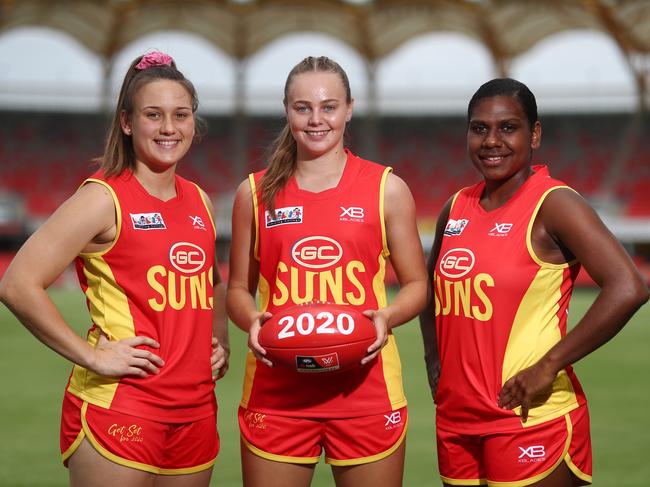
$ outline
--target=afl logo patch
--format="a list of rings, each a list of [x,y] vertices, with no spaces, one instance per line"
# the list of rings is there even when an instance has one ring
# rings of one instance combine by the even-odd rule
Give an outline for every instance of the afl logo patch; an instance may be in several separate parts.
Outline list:
[[[323,269],[334,265],[340,261],[343,255],[343,250],[340,244],[335,240],[331,238],[323,236],[314,236],[301,239],[295,243],[291,250],[291,254],[294,261],[305,267],[313,269]]]
[[[187,274],[199,271],[204,265],[206,261],[205,253],[202,248],[194,244],[185,242],[180,242],[175,244],[170,248],[169,257],[172,266],[179,271]]]
[[[450,278],[459,278],[464,276],[471,271],[475,263],[475,257],[472,251],[464,248],[456,248],[448,251],[444,254],[440,260],[439,269],[442,274]]]

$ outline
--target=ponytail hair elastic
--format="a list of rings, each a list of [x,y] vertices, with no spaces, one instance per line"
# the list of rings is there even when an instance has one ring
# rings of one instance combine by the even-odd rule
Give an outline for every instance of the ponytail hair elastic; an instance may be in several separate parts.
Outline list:
[[[143,70],[147,69],[151,67],[162,66],[171,66],[173,61],[172,57],[167,54],[160,51],[154,51],[143,55],[141,59],[137,65],[135,65],[135,69],[139,70]]]

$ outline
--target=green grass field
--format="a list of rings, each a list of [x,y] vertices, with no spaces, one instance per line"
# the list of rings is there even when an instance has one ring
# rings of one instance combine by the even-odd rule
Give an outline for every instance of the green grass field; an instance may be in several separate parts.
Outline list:
[[[0,369],[3,370],[0,407],[0,485],[8,487],[67,486],[67,470],[60,465],[58,428],[62,393],[71,367],[66,361],[39,343],[18,323],[4,306],[0,305]],[[650,354],[647,347],[650,342],[650,305],[646,305],[614,340],[575,366],[589,400],[594,454],[594,485],[598,487],[646,487],[650,481],[650,463],[647,458],[650,448],[650,390],[648,378],[650,371]],[[405,387],[409,401],[409,428],[404,486],[409,487],[439,485],[435,456],[434,411],[424,372],[419,327],[415,321],[396,330],[403,363]],[[231,330],[232,350],[231,367],[227,376],[216,385],[219,404],[219,426],[222,448],[215,467],[212,485],[223,487],[240,486],[239,445],[236,417],[236,410],[241,392],[245,346],[245,335],[233,326]],[[88,320],[81,293],[72,291],[53,291],[52,295],[69,321],[82,333],[87,328]],[[572,322],[581,315],[596,295],[589,291],[579,291],[574,295],[571,311]],[[313,484],[314,487],[333,485],[328,465],[319,464]]]

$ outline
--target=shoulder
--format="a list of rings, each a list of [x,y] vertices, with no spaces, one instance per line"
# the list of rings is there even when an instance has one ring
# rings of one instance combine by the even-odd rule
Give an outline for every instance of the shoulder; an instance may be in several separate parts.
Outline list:
[[[181,188],[182,187],[184,191],[196,192],[200,195],[205,198],[207,194],[200,185],[196,182],[192,180],[183,177],[178,174],[175,175],[177,185],[178,184]]]
[[[209,202],[210,198],[207,192],[196,182],[185,178],[179,175],[176,175],[177,182],[184,188],[184,191],[189,191],[199,195],[204,201]]]
[[[61,222],[63,226],[69,225],[71,218],[78,222],[84,222],[84,225],[93,228],[96,234],[107,230],[115,226],[116,218],[116,209],[119,207],[115,196],[111,189],[105,182],[88,180],[83,183],[71,197],[62,204],[51,218]]]
[[[112,225],[115,221],[115,213],[119,208],[119,204],[117,201],[117,196],[112,189],[107,183],[96,181],[86,181],[69,200],[75,208],[81,209],[80,213],[84,214],[93,219],[101,220],[105,220],[107,225]]]
[[[210,200],[210,199],[206,191],[196,182],[192,180],[185,178],[177,173],[175,176],[177,184],[185,191],[192,193],[197,194],[206,202]]]
[[[242,225],[248,226],[248,222],[252,221],[256,212],[252,196],[252,189],[249,180],[247,179],[240,183],[236,191],[233,204],[232,219],[233,232]]]
[[[555,235],[583,227],[585,225],[600,223],[600,219],[595,211],[582,196],[572,189],[566,186],[556,186],[551,188],[546,192],[537,216],[537,220],[542,223],[549,234]]]
[[[410,197],[411,193],[409,187],[403,179],[391,172],[386,176],[385,191],[385,198],[393,198]]]
[[[238,186],[235,193],[235,197],[245,197],[249,199],[252,195],[252,190],[250,176],[248,178],[244,179]]]
[[[354,163],[358,165],[361,172],[370,172],[374,173],[383,174],[387,169],[391,171],[393,170],[389,166],[368,160],[364,159],[349,152],[348,152],[350,160]]]
[[[386,178],[384,190],[384,210],[387,219],[391,219],[391,215],[397,218],[408,218],[411,214],[414,219],[415,211],[415,202],[408,186],[401,178],[390,172]]]
[[[90,205],[98,207],[107,206],[114,207],[114,194],[111,186],[106,182],[102,180],[86,179],[71,198],[83,201]]]
[[[200,194],[206,194],[201,187],[196,181],[188,179],[176,173],[175,175],[176,183],[184,188],[196,188]]]
[[[555,185],[550,187],[543,193],[545,194],[541,208],[546,210],[546,212],[553,211],[559,211],[571,209],[587,208],[591,210],[590,206],[584,198],[575,190],[565,185]]]
[[[214,215],[214,206],[211,199],[207,193],[200,187],[196,184],[196,189],[197,189],[200,196],[203,201],[211,214]]]
[[[379,174],[383,174],[387,169],[392,170],[389,166],[372,161],[359,156],[353,153],[353,152],[346,148],[345,151],[347,155],[348,159],[348,163],[358,167],[359,172],[368,174],[371,173]]]
[[[235,193],[234,202],[234,209],[253,208],[253,190],[250,179],[244,179],[239,185]]]

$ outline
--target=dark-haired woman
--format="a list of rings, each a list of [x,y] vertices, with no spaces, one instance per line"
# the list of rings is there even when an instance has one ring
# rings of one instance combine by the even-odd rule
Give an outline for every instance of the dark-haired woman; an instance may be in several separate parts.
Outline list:
[[[249,335],[249,354],[239,418],[242,441],[242,464],[245,487],[308,487],[323,449],[338,487],[369,485],[402,486],[407,416],[398,351],[391,329],[408,321],[423,309],[426,301],[426,274],[423,254],[415,220],[415,206],[408,187],[386,167],[359,158],[344,147],[343,136],[353,108],[348,79],[341,67],[331,59],[308,57],[293,68],[286,82],[284,103],[288,124],[278,139],[267,170],[252,175],[239,187],[235,201],[227,304],[231,319]],[[281,367],[272,367],[257,339],[266,316],[310,300],[350,305],[372,317],[378,336],[358,368],[338,373],[303,374]],[[401,287],[391,304],[387,303],[383,279],[389,255]],[[295,246],[306,241],[318,252],[337,257],[311,266],[295,256],[300,252]],[[254,300],[259,289],[259,310]]]
[[[533,151],[540,146],[542,133],[535,98],[525,85],[513,79],[495,79],[479,87],[468,106],[467,151],[484,181],[455,193],[441,212],[429,261],[430,281],[435,303],[421,317],[430,382],[435,393],[439,469],[444,485],[490,485],[564,487],[591,483],[591,451],[587,403],[571,365],[612,338],[648,298],[648,291],[629,256],[585,201],[573,190],[550,176],[546,166],[531,164]],[[566,333],[568,307],[575,280],[581,264],[602,290],[595,301],[573,330]]]
[[[217,273],[215,259],[215,233],[210,200],[198,186],[176,175],[176,166],[191,146],[195,134],[198,99],[193,86],[176,67],[171,57],[159,51],[136,58],[129,68],[124,79],[99,171],[86,181],[21,248],[0,284],[0,298],[38,339],[75,364],[64,396],[61,427],[61,450],[73,486],[208,486],[219,446],[213,381],[224,374],[228,365],[228,342],[224,287]],[[74,259],[93,323],[85,340],[79,337],[64,320],[45,290]]]

